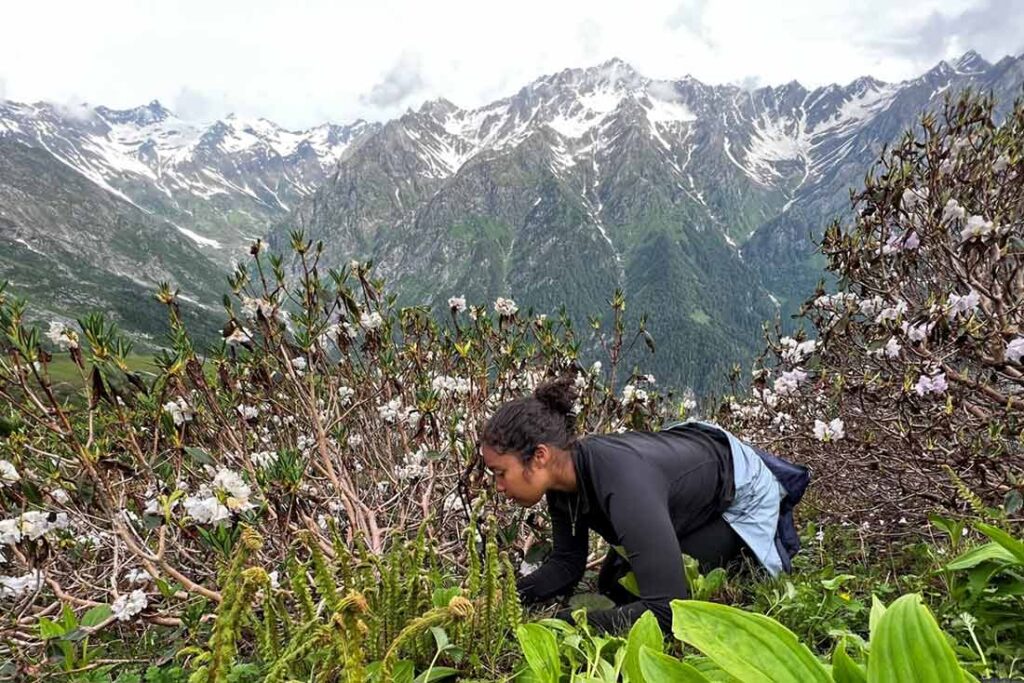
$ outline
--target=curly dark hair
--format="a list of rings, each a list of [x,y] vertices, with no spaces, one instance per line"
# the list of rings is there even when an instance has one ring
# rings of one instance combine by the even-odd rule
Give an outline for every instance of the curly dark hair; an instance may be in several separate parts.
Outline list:
[[[573,408],[577,395],[573,376],[566,375],[539,385],[531,396],[512,400],[501,405],[488,421],[481,434],[480,443],[490,447],[500,453],[517,453],[523,462],[529,461],[537,445],[543,443],[566,449],[576,440],[576,419]]]

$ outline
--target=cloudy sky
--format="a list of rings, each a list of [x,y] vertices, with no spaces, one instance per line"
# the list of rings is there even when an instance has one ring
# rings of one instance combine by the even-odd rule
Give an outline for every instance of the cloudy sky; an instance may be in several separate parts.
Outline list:
[[[991,61],[1024,52],[1024,16],[1020,0],[864,0],[854,1],[672,0],[518,0],[500,3],[475,0],[289,0],[159,0],[68,2],[38,1],[0,5],[0,98],[129,107],[156,99],[186,118],[212,119],[233,111],[242,116],[262,116],[294,128],[361,117],[379,121],[439,95],[470,108],[510,94],[540,75],[620,57],[651,78],[676,78],[690,74],[708,83],[777,84],[795,79],[808,86],[849,81],[866,73],[888,81],[914,77],[940,60],[974,49]]]

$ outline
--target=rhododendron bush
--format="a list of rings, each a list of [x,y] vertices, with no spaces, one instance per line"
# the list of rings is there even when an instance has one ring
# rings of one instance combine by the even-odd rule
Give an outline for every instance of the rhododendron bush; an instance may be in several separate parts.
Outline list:
[[[165,285],[157,295],[169,313],[170,347],[156,358],[156,376],[138,374],[126,363],[131,345],[98,315],[41,329],[25,321],[25,304],[0,289],[3,354],[0,358],[0,398],[7,406],[5,438],[0,439],[0,571],[4,601],[27,626],[14,628],[16,643],[36,647],[31,618],[59,611],[62,602],[80,608],[111,605],[107,622],[140,620],[175,625],[195,597],[216,603],[223,597],[217,579],[246,525],[264,538],[255,561],[277,575],[300,533],[312,534],[328,549],[336,538],[378,554],[424,530],[432,547],[456,569],[466,562],[465,530],[476,494],[485,489],[476,460],[475,433],[498,403],[529,393],[540,380],[575,372],[580,421],[597,430],[651,426],[662,402],[657,393],[636,391],[625,406],[611,390],[626,337],[621,293],[613,299],[611,327],[581,339],[566,316],[534,316],[503,297],[489,307],[467,305],[464,297],[453,297],[439,317],[427,307],[400,307],[364,262],[321,276],[317,264],[322,248],[294,234],[292,264],[254,244],[249,259],[230,276],[223,340],[210,350],[197,348],[181,321],[177,293]],[[60,393],[50,373],[56,362],[72,363],[81,379],[81,391],[70,396]],[[522,537],[519,510],[500,511],[503,543]],[[579,354],[585,341],[612,361],[605,372],[599,362],[582,367]],[[645,385],[646,376],[618,378]]]
[[[815,493],[822,510],[879,530],[929,509],[960,506],[968,488],[990,505],[1005,504],[1011,513],[1019,512],[1024,476],[1024,183],[1024,107],[1019,102],[1000,122],[995,120],[992,100],[968,96],[946,105],[942,117],[924,116],[921,126],[884,154],[854,198],[855,220],[829,226],[821,246],[837,288],[828,294],[823,287],[803,306],[804,329],[795,336],[768,335],[769,349],[755,366],[752,397],[725,405],[722,415],[768,446],[815,466]]]

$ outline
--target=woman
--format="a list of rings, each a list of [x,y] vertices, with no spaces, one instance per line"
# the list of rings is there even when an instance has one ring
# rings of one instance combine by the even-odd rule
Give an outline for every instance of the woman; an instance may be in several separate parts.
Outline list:
[[[553,551],[543,565],[517,583],[522,601],[527,604],[568,593],[583,576],[588,552],[588,530],[594,530],[612,546],[621,546],[624,556],[611,548],[599,572],[598,590],[616,602],[615,608],[588,613],[588,623],[604,631],[623,632],[646,610],[652,610],[664,632],[671,631],[670,600],[689,597],[680,552],[696,558],[703,571],[750,559],[774,575],[789,568],[789,557],[798,547],[790,511],[808,483],[807,469],[785,463],[744,443],[726,431],[709,424],[689,421],[658,432],[629,432],[576,438],[572,407],[576,398],[571,377],[540,385],[532,397],[514,400],[500,406],[482,431],[481,446],[484,463],[492,473],[497,491],[526,508],[546,498],[552,525]],[[632,596],[617,581],[629,571],[634,571],[640,596]],[[781,469],[788,493],[762,458],[770,459],[773,469]]]

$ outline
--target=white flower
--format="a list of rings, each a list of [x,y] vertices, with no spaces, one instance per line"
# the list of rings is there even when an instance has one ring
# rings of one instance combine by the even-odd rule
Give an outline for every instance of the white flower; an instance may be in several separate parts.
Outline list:
[[[268,574],[270,588],[273,590],[280,590],[280,575],[278,570],[274,570]]]
[[[266,469],[272,467],[277,460],[278,456],[278,452],[271,450],[267,450],[263,451],[258,451],[250,454],[250,459],[255,466],[261,469]]]
[[[958,223],[964,219],[966,215],[966,210],[958,203],[956,199],[950,198],[946,203],[943,210],[942,221],[948,223]]]
[[[828,442],[838,440],[845,437],[844,424],[840,418],[836,418],[827,423],[821,420],[815,419],[814,434],[819,441]]]
[[[1009,156],[1005,153],[1000,155],[993,164],[992,169],[994,173],[1000,173],[1006,169],[1009,165],[1010,161]]]
[[[113,615],[120,621],[128,621],[133,617],[140,613],[148,604],[148,599],[145,593],[139,589],[135,589],[129,595],[121,594],[111,605],[111,610]]]
[[[216,497],[210,494],[208,489],[203,488],[199,490],[199,495],[185,497],[182,502],[186,514],[200,524],[218,524],[223,521],[230,518],[231,514],[227,507],[222,504]]]
[[[358,331],[355,326],[348,322],[343,322],[342,327],[349,339],[355,339],[358,335]]]
[[[6,486],[11,485],[17,482],[21,479],[20,475],[14,465],[6,460],[0,460],[0,486]]]
[[[147,570],[142,568],[134,568],[126,572],[124,579],[130,584],[145,584],[151,581],[153,578]]]
[[[798,390],[799,384],[806,380],[808,376],[806,372],[798,368],[788,371],[783,372],[780,377],[775,380],[774,385],[774,389],[775,393],[781,396],[786,396],[794,393]]]
[[[256,418],[259,412],[256,407],[243,404],[236,407],[236,410],[244,420],[250,420]]]
[[[859,309],[861,313],[867,317],[872,317],[884,307],[884,301],[880,296],[876,295],[869,299],[861,299],[859,302]]]
[[[432,379],[432,386],[433,390],[450,395],[464,395],[469,393],[471,387],[469,379],[464,378],[460,378],[443,375]]]
[[[352,259],[349,264],[351,270],[358,270],[360,269],[362,264],[361,263],[358,259]]]
[[[297,357],[292,359],[290,363],[295,370],[300,373],[306,370],[307,366],[307,360],[303,357]]]
[[[911,188],[906,188],[901,198],[901,206],[904,211],[909,212],[922,204],[927,200],[929,193],[927,188],[921,188],[917,189]]]
[[[944,393],[948,387],[944,373],[939,373],[934,376],[921,375],[918,380],[915,386],[915,391],[919,396],[923,396],[928,393],[933,393],[939,395]]]
[[[920,323],[916,325],[911,325],[905,321],[901,324],[901,328],[907,337],[912,342],[917,343],[925,340],[931,332],[934,327],[934,323]]]
[[[449,308],[457,313],[460,313],[466,310],[467,306],[466,299],[463,295],[456,297],[450,297],[448,300],[448,304]]]
[[[72,349],[77,349],[79,345],[79,338],[76,332],[72,330],[59,321],[51,321],[49,331],[45,334],[53,343],[63,350]]]
[[[780,344],[783,348],[781,355],[782,359],[788,363],[799,363],[807,356],[814,352],[816,345],[815,340],[810,340],[799,343],[794,339],[788,336],[780,339]]]
[[[348,436],[348,445],[354,448],[363,445],[363,438],[359,433],[355,433]]]
[[[697,403],[695,399],[691,398],[686,398],[681,402],[681,406],[684,410],[689,411],[693,411],[697,407]]]
[[[170,401],[163,406],[163,410],[171,415],[174,425],[179,426],[192,420],[194,415],[194,411],[188,404],[183,397],[178,397],[177,399]]]
[[[980,295],[973,289],[966,295],[958,295],[952,292],[949,296],[949,306],[947,314],[949,320],[952,320],[959,315],[967,315],[971,313],[976,309],[980,302]]]
[[[16,598],[35,591],[42,586],[43,576],[38,570],[33,569],[26,574],[20,577],[8,576],[0,576],[0,597],[9,598]]]
[[[630,403],[635,401],[640,402],[645,402],[649,396],[645,390],[636,388],[633,384],[629,384],[623,387],[623,402]]]
[[[23,513],[18,517],[0,520],[0,543],[11,544],[18,543],[24,538],[31,540],[37,540],[49,532],[66,528],[70,525],[67,513],[61,512],[49,512],[37,510],[31,510]]]
[[[344,406],[348,404],[355,393],[355,390],[342,384],[337,390],[336,394],[339,405]]]
[[[381,418],[385,421],[391,423],[395,423],[403,412],[402,402],[400,398],[396,398],[383,405],[378,406],[377,410]]]
[[[52,490],[49,494],[52,499],[58,503],[62,504],[66,504],[70,502],[70,497],[68,493],[65,489],[61,488],[57,488]]]
[[[1005,351],[1005,355],[1008,360],[1019,363],[1024,355],[1024,337],[1017,337],[1008,343]]]
[[[916,250],[920,245],[920,239],[915,231],[911,231],[905,235],[896,233],[890,235],[882,249],[882,254],[888,255],[903,250]]]
[[[892,359],[898,357],[899,354],[902,348],[896,337],[890,337],[883,350],[885,357]]]
[[[601,372],[602,368],[602,363],[599,361],[595,361],[592,365],[590,369],[590,373],[595,375]]]
[[[249,509],[253,507],[248,499],[252,489],[246,484],[239,474],[223,467],[215,476],[212,483],[214,489],[219,489],[227,494],[226,506],[233,511],[240,511]]]
[[[972,215],[967,221],[960,235],[962,241],[968,241],[973,239],[982,237],[991,233],[996,229],[992,221],[986,221],[982,216],[976,215]]]
[[[518,305],[511,299],[502,297],[498,297],[494,304],[494,308],[495,312],[502,316],[513,316],[518,310]]]
[[[894,321],[907,312],[908,306],[905,301],[899,300],[895,306],[887,307],[881,310],[875,320],[876,324],[889,320]]]
[[[381,316],[378,312],[366,313],[365,312],[360,315],[360,319],[359,323],[361,327],[367,330],[374,330],[378,328],[383,324],[383,320]]]
[[[425,446],[421,446],[414,452],[408,453],[404,456],[402,466],[395,468],[395,474],[398,479],[403,480],[407,480],[417,478],[424,476],[428,473],[428,469],[424,462],[427,450]]]

